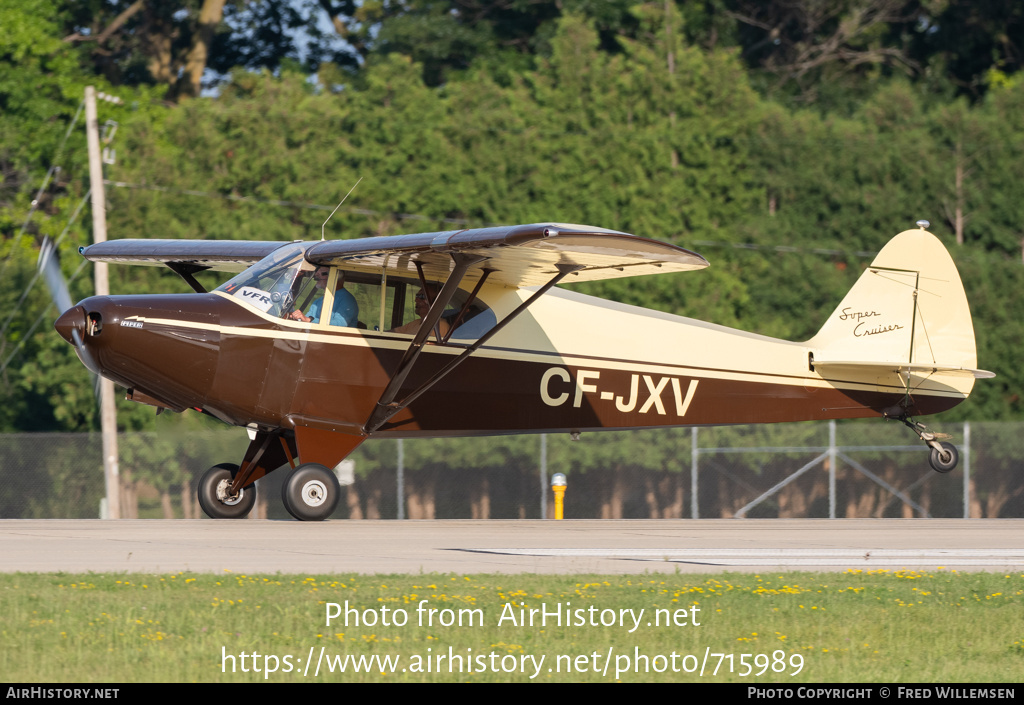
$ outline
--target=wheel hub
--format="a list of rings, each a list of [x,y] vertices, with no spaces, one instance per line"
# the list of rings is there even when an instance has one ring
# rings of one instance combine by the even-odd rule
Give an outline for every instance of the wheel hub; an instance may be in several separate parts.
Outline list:
[[[310,480],[302,486],[300,495],[305,505],[312,507],[317,507],[327,501],[328,494],[327,489],[324,483],[318,480]]]
[[[216,495],[218,500],[224,504],[231,506],[237,505],[242,499],[245,490],[240,489],[236,495],[227,494],[231,484],[231,480],[223,479],[217,484]]]

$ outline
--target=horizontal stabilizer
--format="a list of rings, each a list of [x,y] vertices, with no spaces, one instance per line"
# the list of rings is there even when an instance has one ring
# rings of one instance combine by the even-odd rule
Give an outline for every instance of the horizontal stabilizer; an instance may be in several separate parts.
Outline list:
[[[917,375],[946,374],[969,376],[976,379],[993,378],[997,375],[993,372],[950,365],[932,364],[919,364],[884,362],[847,361],[828,361],[814,359],[813,364],[814,368],[823,374],[841,370],[855,370],[870,371],[878,373],[891,372],[895,374],[908,373]]]

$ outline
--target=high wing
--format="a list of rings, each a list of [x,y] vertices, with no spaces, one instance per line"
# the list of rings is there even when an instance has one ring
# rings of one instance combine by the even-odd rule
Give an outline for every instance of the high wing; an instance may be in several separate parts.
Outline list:
[[[78,250],[88,261],[157,266],[164,265],[176,273],[198,293],[206,293],[206,289],[192,275],[207,270],[241,272],[289,242],[193,240],[122,239],[105,241]]]
[[[490,281],[516,287],[542,285],[558,272],[558,265],[576,267],[569,280],[577,282],[700,269],[710,265],[701,255],[671,244],[614,231],[582,225],[545,223],[318,242],[306,250],[306,259],[313,263],[406,276],[417,276],[419,267],[426,278],[443,281],[453,269],[451,254],[469,255],[481,261],[466,272],[466,282],[478,280],[486,268]],[[176,272],[189,274],[209,269],[237,273],[267,256],[288,242],[121,239],[95,244],[79,250],[90,261],[171,267]]]
[[[122,239],[103,242],[79,249],[81,253],[88,261],[158,266],[163,265],[172,266],[177,265],[193,272],[211,269],[219,271],[240,272],[289,242],[202,240]]]
[[[571,267],[575,270],[567,281],[577,282],[701,269],[709,264],[701,255],[677,246],[620,232],[582,225],[542,223],[535,224],[321,242],[307,249],[306,259],[315,264],[330,264],[378,272],[385,268],[389,274],[404,276],[417,275],[419,267],[427,279],[444,280],[453,269],[452,255],[461,254],[478,261],[465,274],[464,281],[477,281],[485,270],[489,272],[489,281],[515,287],[544,285],[563,268]]]

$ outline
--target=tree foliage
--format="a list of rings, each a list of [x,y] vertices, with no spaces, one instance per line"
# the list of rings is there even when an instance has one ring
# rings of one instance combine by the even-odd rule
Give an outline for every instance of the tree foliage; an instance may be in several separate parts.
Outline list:
[[[53,311],[32,267],[42,237],[61,238],[61,264],[77,299],[92,292],[88,269],[80,270],[76,249],[90,240],[88,209],[74,216],[88,189],[80,108],[83,86],[93,84],[124,99],[123,105],[101,104],[101,121],[117,121],[116,162],[106,167],[109,229],[113,237],[318,238],[325,215],[360,177],[360,186],[328,226],[330,237],[353,237],[547,220],[584,222],[672,241],[708,255],[713,267],[693,275],[619,280],[582,286],[588,293],[794,340],[810,338],[883,243],[922,216],[954,250],[975,313],[980,365],[1000,373],[949,418],[1019,419],[1022,376],[1014,363],[1024,305],[1018,297],[1022,239],[1016,207],[1024,195],[1024,81],[1019,80],[1018,11],[1010,4],[831,0],[648,2],[422,0],[225,2],[214,28],[201,26],[210,1],[44,3],[0,2],[0,219],[3,300],[9,303],[0,356],[0,428],[25,430],[83,430],[97,426],[89,378],[68,347],[49,330]],[[114,267],[114,292],[185,291],[180,279],[155,269]],[[125,428],[153,429],[152,410],[124,402],[120,419]],[[200,40],[207,43],[205,85],[185,69]],[[955,21],[968,27],[961,37],[948,34]]]

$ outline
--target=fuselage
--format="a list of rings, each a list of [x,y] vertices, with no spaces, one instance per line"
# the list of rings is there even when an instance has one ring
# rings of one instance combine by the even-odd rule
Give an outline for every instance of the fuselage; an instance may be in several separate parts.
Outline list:
[[[542,297],[448,375],[382,426],[376,433],[404,436],[474,435],[790,421],[877,416],[897,404],[907,404],[907,390],[898,381],[855,376],[827,379],[813,369],[809,344],[787,342],[555,289]],[[312,324],[282,319],[221,291],[205,294],[92,297],[64,314],[56,327],[72,343],[72,328],[82,332],[82,360],[100,374],[171,409],[200,409],[234,425],[291,429],[302,426],[359,435],[409,344],[412,336],[378,330]],[[428,341],[403,388],[413,390],[468,347],[473,340]],[[913,414],[936,413],[958,404],[967,394],[938,383],[916,389],[908,409]],[[477,296],[500,320],[527,298],[531,290],[485,285]],[[89,331],[89,319],[100,322],[99,330]]]

